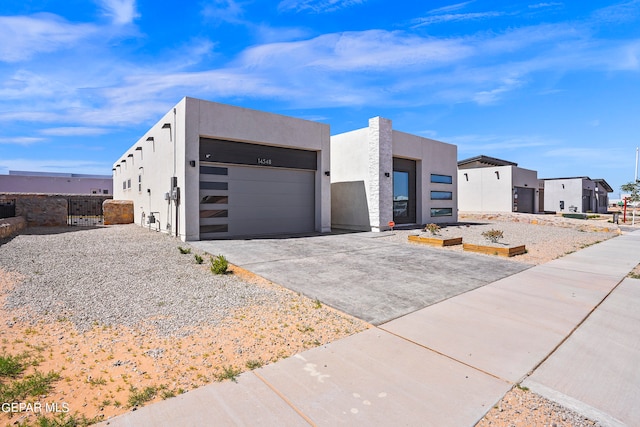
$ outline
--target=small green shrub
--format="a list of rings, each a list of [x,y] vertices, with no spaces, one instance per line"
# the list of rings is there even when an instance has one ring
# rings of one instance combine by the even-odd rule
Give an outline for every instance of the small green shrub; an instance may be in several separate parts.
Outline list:
[[[229,380],[234,381],[232,382],[237,382],[237,376],[241,374],[242,370],[232,367],[234,366],[225,366],[223,367],[223,371],[222,373],[217,375],[216,378],[217,376],[218,381]]]
[[[246,367],[251,370],[259,368],[264,364],[259,360],[250,360],[245,363]]]
[[[128,403],[129,407],[143,406],[147,402],[151,400],[155,397],[157,392],[157,388],[152,386],[145,387],[141,392],[136,387],[132,386],[130,388],[130,395],[128,399]]]
[[[42,416],[38,416],[36,425],[39,427],[83,427],[92,425],[102,421],[102,417],[98,416],[94,418],[88,418],[83,415],[78,415],[65,413],[61,413],[49,418]]]
[[[503,231],[494,229],[491,229],[491,230],[483,232],[482,235],[484,237],[492,243],[496,243],[505,236],[503,236]]]
[[[441,227],[434,223],[429,223],[431,224],[427,224],[423,230],[424,232],[428,231],[432,234],[430,235],[438,235],[441,229]]]
[[[191,253],[191,249],[189,248],[184,248],[180,246],[179,245],[178,250],[179,250],[181,254],[189,254]]]
[[[314,309],[318,309],[322,308],[322,304],[320,300],[319,299],[315,299],[313,302],[314,306],[313,304]]]
[[[0,402],[10,402],[23,400],[29,397],[44,395],[49,393],[53,386],[54,382],[60,379],[60,375],[52,371],[47,374],[36,371],[33,374],[25,376],[22,380],[15,380],[7,384],[0,384]]]
[[[162,390],[160,395],[163,400],[164,400],[175,397],[176,396],[176,392],[173,390]]]
[[[0,377],[6,377],[13,378],[17,376],[23,372],[25,368],[22,362],[19,357],[9,355],[7,356],[0,356]]]
[[[203,259],[201,255],[195,254],[194,257],[195,261],[197,264],[201,264],[203,263]]]
[[[213,274],[226,274],[228,270],[228,262],[226,258],[222,255],[218,255],[218,256],[214,258],[212,257],[210,258],[211,266],[210,268]]]

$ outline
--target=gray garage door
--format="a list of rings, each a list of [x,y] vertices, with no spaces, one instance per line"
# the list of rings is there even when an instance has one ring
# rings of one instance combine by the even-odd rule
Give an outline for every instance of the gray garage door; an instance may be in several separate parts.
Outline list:
[[[200,163],[200,239],[209,239],[240,236],[310,232],[315,229],[315,171],[279,168],[243,166],[217,163]]]
[[[534,213],[535,204],[534,204],[535,192],[533,188],[515,187],[516,193],[518,197],[514,202],[514,210],[518,212],[525,213]]]

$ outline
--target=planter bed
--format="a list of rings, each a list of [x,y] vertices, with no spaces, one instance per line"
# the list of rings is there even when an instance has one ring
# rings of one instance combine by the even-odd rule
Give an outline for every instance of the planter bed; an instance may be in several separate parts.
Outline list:
[[[417,243],[425,244],[433,246],[449,246],[458,245],[462,244],[462,237],[449,238],[435,237],[425,237],[417,235],[408,236],[409,241]]]
[[[513,246],[498,246],[482,245],[463,243],[463,250],[467,251],[480,253],[492,255],[497,255],[506,257],[510,257],[526,253],[526,249],[525,245]]]

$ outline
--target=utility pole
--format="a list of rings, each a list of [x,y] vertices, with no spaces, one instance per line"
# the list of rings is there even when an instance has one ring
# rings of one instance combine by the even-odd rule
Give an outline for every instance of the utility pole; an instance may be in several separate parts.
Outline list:
[[[638,182],[638,147],[636,147],[636,175],[634,180],[632,181],[634,182]]]

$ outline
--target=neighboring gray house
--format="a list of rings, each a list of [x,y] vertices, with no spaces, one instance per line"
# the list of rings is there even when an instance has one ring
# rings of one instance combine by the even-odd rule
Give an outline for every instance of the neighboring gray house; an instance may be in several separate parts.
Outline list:
[[[389,230],[389,222],[393,220],[397,224],[418,224],[452,222],[457,222],[457,146],[393,130],[391,120],[376,117],[369,120],[369,127],[331,136],[331,220],[333,228],[370,231]]]
[[[544,207],[545,211],[552,211],[569,213],[573,212],[584,213],[606,213],[608,210],[608,194],[614,191],[604,179],[592,179],[585,176],[583,177],[555,178],[542,180],[544,184]]]
[[[113,181],[111,176],[105,175],[76,174],[72,173],[37,172],[27,171],[9,171],[9,175],[0,175],[0,193],[27,193],[50,194],[70,194],[87,195],[92,194],[109,195],[113,195]]]
[[[330,175],[329,158],[330,134],[329,125],[186,97],[163,117],[114,164],[113,177],[115,184],[114,199],[134,201],[135,222],[176,235],[183,240],[195,240],[244,236],[330,231]]]
[[[482,155],[458,161],[458,204],[460,211],[473,212],[508,212],[537,213],[539,209],[539,188],[537,171],[521,168],[516,163],[487,156]]]

